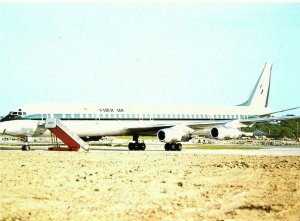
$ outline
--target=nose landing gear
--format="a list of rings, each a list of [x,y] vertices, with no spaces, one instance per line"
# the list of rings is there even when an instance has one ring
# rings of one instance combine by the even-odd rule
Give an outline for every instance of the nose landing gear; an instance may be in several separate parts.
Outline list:
[[[31,149],[31,148],[28,141],[28,137],[25,137],[24,140],[25,140],[25,144],[21,146],[23,147],[21,148],[23,152],[24,151],[30,151]]]
[[[22,151],[30,151],[31,149],[31,147],[27,144],[26,146],[26,144],[22,146]]]

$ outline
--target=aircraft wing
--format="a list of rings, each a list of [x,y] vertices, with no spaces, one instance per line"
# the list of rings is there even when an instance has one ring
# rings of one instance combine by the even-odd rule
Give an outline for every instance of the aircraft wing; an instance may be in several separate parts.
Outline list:
[[[268,113],[263,115],[260,115],[260,117],[269,117],[273,114],[285,112],[292,110],[299,109],[300,107],[292,107],[294,108],[290,108],[277,111]]]
[[[152,124],[143,125],[139,126],[135,126],[127,127],[126,129],[131,132],[139,134],[144,134],[148,135],[155,134],[161,129],[169,128],[177,126],[186,126],[191,128],[195,130],[202,129],[219,125],[223,125],[227,123],[231,122],[231,120],[212,120],[210,121],[187,121],[179,122],[161,123],[157,123],[153,122]]]
[[[151,124],[140,125],[133,126],[126,128],[128,131],[133,132],[139,134],[154,134],[161,129],[170,128],[176,126],[186,126],[191,128],[195,130],[199,130],[209,128],[211,128],[215,126],[224,125],[230,126],[236,128],[246,127],[246,125],[249,125],[257,123],[268,122],[276,121],[289,120],[300,119],[300,116],[286,116],[284,117],[258,117],[249,119],[237,120],[221,120],[199,121],[188,121],[178,122],[162,123],[158,123],[154,122]]]

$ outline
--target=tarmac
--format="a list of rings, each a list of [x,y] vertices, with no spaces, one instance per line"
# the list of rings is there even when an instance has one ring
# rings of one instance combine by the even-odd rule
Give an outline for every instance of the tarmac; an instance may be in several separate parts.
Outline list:
[[[184,149],[180,152],[176,151],[171,153],[180,154],[204,154],[213,155],[217,154],[226,155],[234,155],[257,156],[300,156],[300,146],[261,146],[257,147],[247,146],[240,146],[241,149],[227,149],[226,145],[219,145],[225,149],[210,149],[210,147],[208,144],[207,149],[202,148],[200,149]],[[113,151],[117,152],[124,151],[129,151],[126,147],[121,147],[99,146],[92,146],[90,152]],[[147,149],[144,151],[130,151],[132,152],[165,152],[163,145],[147,145]],[[0,145],[0,151],[7,150],[21,150],[21,148],[17,146],[8,146]],[[48,151],[48,146],[32,146],[30,151]]]

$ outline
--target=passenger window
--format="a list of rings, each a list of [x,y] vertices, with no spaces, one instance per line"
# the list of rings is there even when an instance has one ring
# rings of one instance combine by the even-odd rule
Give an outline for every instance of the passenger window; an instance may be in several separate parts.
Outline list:
[[[74,114],[74,118],[76,119],[80,119],[80,114]]]
[[[42,115],[40,114],[35,114],[33,115],[29,115],[25,118],[27,119],[38,120],[42,119]]]
[[[65,114],[65,116],[67,119],[71,119],[72,117],[72,115],[70,114]]]
[[[54,114],[54,118],[59,119],[63,118],[63,115],[61,114]]]

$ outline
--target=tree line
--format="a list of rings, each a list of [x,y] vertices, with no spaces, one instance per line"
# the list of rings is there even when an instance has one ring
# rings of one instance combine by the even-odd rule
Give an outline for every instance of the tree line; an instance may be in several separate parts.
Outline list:
[[[299,138],[300,120],[285,120],[287,121],[283,121],[274,123],[258,123],[254,124],[251,128],[245,128],[246,133],[247,132],[254,132],[252,131],[258,130],[264,133],[267,137],[276,139],[287,138],[295,139]]]

